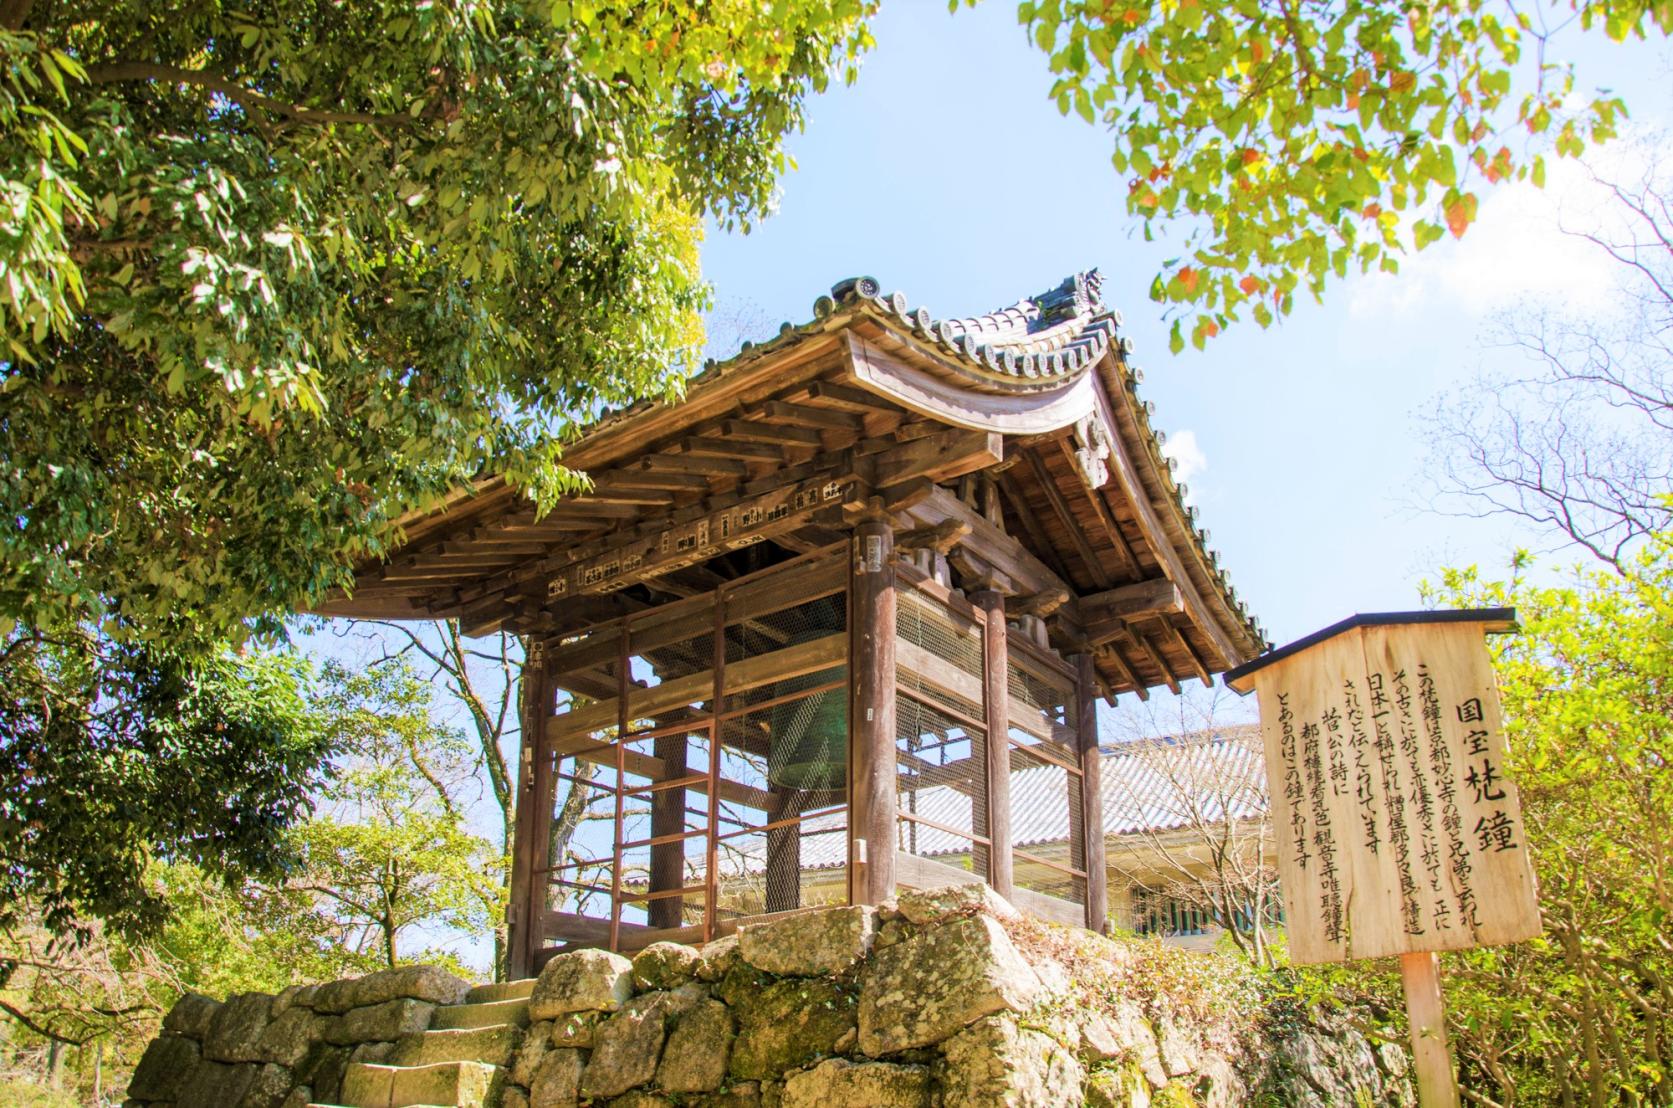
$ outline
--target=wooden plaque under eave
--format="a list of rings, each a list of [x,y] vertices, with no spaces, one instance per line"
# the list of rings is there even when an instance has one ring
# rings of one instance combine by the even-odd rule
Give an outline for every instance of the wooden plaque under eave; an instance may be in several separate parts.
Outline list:
[[[1226,674],[1227,684],[1241,692],[1257,691],[1291,956],[1299,964],[1503,944],[1535,937],[1542,928],[1518,793],[1505,773],[1505,747],[1498,694],[1484,634],[1514,628],[1512,609],[1360,615]]]

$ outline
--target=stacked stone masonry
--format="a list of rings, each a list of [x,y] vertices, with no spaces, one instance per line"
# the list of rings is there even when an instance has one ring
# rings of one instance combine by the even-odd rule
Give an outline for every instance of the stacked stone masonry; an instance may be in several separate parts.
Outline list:
[[[402,1108],[409,1105],[455,1105],[476,1108],[659,1108],[859,1108],[1051,1108],[1269,1104],[1414,1104],[1401,1052],[1373,1046],[1346,1025],[1294,1024],[1229,1052],[1137,1003],[1087,1006],[1064,968],[1042,953],[1027,957],[1007,929],[1018,923],[1013,908],[978,884],[903,894],[886,906],[818,909],[754,923],[701,949],[659,942],[631,958],[593,949],[557,954],[535,980],[473,988],[434,967],[408,967],[351,980],[217,1000],[189,994],[174,1007],[134,1074],[127,1104],[181,1108]]]

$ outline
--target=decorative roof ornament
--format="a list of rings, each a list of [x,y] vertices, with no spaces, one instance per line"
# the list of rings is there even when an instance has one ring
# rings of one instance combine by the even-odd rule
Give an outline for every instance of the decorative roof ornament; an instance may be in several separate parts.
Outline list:
[[[1093,489],[1101,488],[1107,483],[1109,476],[1108,461],[1112,452],[1112,444],[1103,419],[1090,414],[1075,422],[1073,434],[1076,446],[1075,455],[1077,466],[1088,486]]]
[[[1031,329],[1040,329],[1072,319],[1090,315],[1102,306],[1101,297],[1102,275],[1098,269],[1070,276],[1054,289],[1034,297],[1032,302],[1038,313],[1036,325]]]

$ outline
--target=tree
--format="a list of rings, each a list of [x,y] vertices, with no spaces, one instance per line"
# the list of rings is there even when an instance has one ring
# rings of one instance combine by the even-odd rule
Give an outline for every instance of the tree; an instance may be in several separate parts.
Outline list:
[[[405,938],[414,932],[482,937],[504,916],[504,853],[469,826],[461,791],[475,783],[479,752],[465,736],[434,721],[429,687],[409,666],[395,660],[351,672],[333,664],[326,668],[323,698],[346,753],[319,797],[319,811],[291,832],[299,869],[284,882],[263,894],[269,929],[288,931],[319,950],[342,951],[364,969],[391,967],[414,958]]]
[[[762,27],[753,4],[521,3],[511,0],[309,2],[287,5],[7,0],[0,8],[0,301],[1,617],[47,630],[92,620],[111,634],[143,635],[158,619],[182,615],[207,636],[242,636],[246,621],[278,616],[340,582],[355,558],[387,549],[395,519],[491,472],[509,475],[542,505],[575,481],[556,464],[559,443],[603,407],[676,392],[702,341],[698,313],[706,300],[695,257],[702,216],[745,226],[765,211],[806,96],[864,48],[870,0],[789,0]]]
[[[765,211],[805,98],[866,46],[870,0],[788,0],[763,29],[753,5],[363,0],[282,5],[0,0],[0,646],[6,702],[0,732],[10,807],[0,811],[0,893],[40,891],[57,923],[90,912],[154,927],[162,902],[135,886],[146,856],[182,852],[206,865],[275,869],[296,800],[324,752],[280,728],[219,730],[219,721],[283,715],[241,697],[226,644],[280,634],[284,616],[344,580],[355,560],[388,549],[400,517],[490,473],[508,474],[540,505],[577,481],[557,464],[560,443],[604,407],[676,392],[701,343],[700,219],[746,225]],[[177,729],[186,753],[144,744],[165,734],[161,696],[173,690],[196,698]],[[165,770],[191,775],[205,802],[177,812]],[[98,818],[116,809],[117,834],[106,839]],[[234,776],[242,757],[253,761],[249,788]]]
[[[1598,96],[1571,115],[1564,106],[1578,90],[1575,71],[1547,63],[1546,49],[1572,22],[1617,41],[1673,32],[1673,4],[1663,0],[1588,0],[1531,9],[1472,0],[1439,6],[1407,0],[1173,2],[1156,4],[1107,0],[1020,0],[1019,20],[1049,58],[1058,108],[1110,130],[1115,170],[1127,176],[1126,212],[1142,221],[1147,238],[1169,224],[1184,225],[1183,246],[1150,286],[1153,301],[1193,312],[1188,337],[1199,347],[1246,311],[1262,326],[1290,311],[1299,290],[1319,297],[1330,279],[1345,277],[1350,266],[1394,272],[1400,252],[1464,233],[1475,217],[1480,190],[1511,179],[1543,184],[1546,152],[1569,158],[1614,136],[1625,106],[1618,98]],[[1172,346],[1182,348],[1188,320],[1181,314],[1173,325]]]
[[[1208,698],[1181,698],[1172,728],[1160,727],[1154,707],[1143,737],[1127,736],[1112,746],[1117,756],[1105,764],[1103,789],[1106,800],[1130,827],[1111,843],[1106,863],[1131,887],[1148,889],[1223,927],[1228,942],[1256,969],[1274,965],[1272,934],[1281,902],[1259,729],[1251,724],[1229,725],[1215,719],[1218,694]],[[1123,718],[1130,728],[1140,722],[1130,715]]]
[[[1437,404],[1433,422],[1443,510],[1471,516],[1513,516],[1623,572],[1647,538],[1673,525],[1673,306],[1673,161],[1664,152],[1664,142],[1653,136],[1632,148],[1640,171],[1591,172],[1591,181],[1604,201],[1580,225],[1563,228],[1610,258],[1616,279],[1609,307],[1582,315],[1560,304],[1516,312],[1496,327],[1495,344],[1525,359],[1525,373],[1495,373]]]
[[[1511,771],[1519,784],[1546,934],[1527,943],[1448,956],[1445,976],[1450,1025],[1471,1102],[1492,1105],[1673,1105],[1673,853],[1673,647],[1667,631],[1673,604],[1673,537],[1661,533],[1615,569],[1581,569],[1565,584],[1538,587],[1527,582],[1525,556],[1509,581],[1486,582],[1473,570],[1447,571],[1435,597],[1452,607],[1514,605],[1523,631],[1490,640],[1503,699]],[[1382,994],[1397,1008],[1398,984],[1389,978]]]
[[[146,644],[117,644],[87,636],[58,640],[16,632],[0,641],[0,926],[11,924],[27,905],[55,932],[93,916],[134,931],[154,928],[166,917],[166,897],[145,878],[154,861],[189,862],[230,881],[276,871],[284,864],[283,830],[302,812],[334,740],[305,702],[306,670],[294,655],[219,653],[189,660]]]

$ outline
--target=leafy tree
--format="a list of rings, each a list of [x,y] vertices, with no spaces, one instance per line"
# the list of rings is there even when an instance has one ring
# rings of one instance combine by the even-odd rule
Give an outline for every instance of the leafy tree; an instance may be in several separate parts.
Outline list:
[[[15,922],[26,904],[55,932],[91,915],[128,929],[154,928],[166,915],[166,897],[145,878],[152,861],[190,862],[227,879],[274,872],[284,863],[283,830],[304,808],[333,740],[305,701],[302,664],[292,655],[218,653],[189,660],[144,644],[117,644],[89,637],[58,640],[18,633],[0,641],[0,926]]]
[[[240,636],[245,619],[276,616],[340,581],[354,557],[383,550],[397,517],[491,471],[507,473],[546,503],[570,480],[555,464],[558,443],[600,407],[673,392],[701,344],[700,217],[745,225],[765,211],[806,96],[864,47],[871,0],[786,0],[764,26],[753,3],[450,1],[416,6],[395,0],[287,4],[11,0],[0,6],[0,437],[0,617],[43,628],[107,619],[106,632],[142,634],[160,618],[184,615],[206,634]]]
[[[300,867],[281,885],[263,894],[265,925],[333,960],[347,957],[361,970],[391,966],[413,958],[404,941],[414,930],[485,937],[504,916],[504,855],[498,846],[469,827],[467,791],[475,786],[480,750],[460,732],[440,726],[433,718],[430,688],[409,666],[395,660],[351,672],[333,664],[326,669],[322,700],[345,751],[335,775],[320,793],[318,812],[290,833]]]
[[[544,504],[574,480],[556,464],[559,443],[602,407],[675,392],[701,341],[700,219],[746,225],[765,211],[805,98],[865,47],[870,0],[786,0],[764,28],[752,4],[373,0],[206,4],[191,0],[0,0],[0,635],[5,808],[0,809],[0,894],[36,892],[56,924],[86,913],[154,926],[163,901],[136,886],[147,855],[190,857],[210,867],[271,868],[282,860],[283,829],[322,751],[305,732],[288,733],[285,703],[262,706],[242,691],[223,643],[279,632],[284,615],[342,580],[355,559],[384,549],[400,516],[490,472],[508,473]],[[165,728],[167,693],[193,697],[177,723]],[[178,780],[198,803],[172,807]]]
[[[1182,254],[1169,261],[1150,287],[1153,300],[1196,314],[1175,320],[1171,342],[1177,351],[1188,337],[1199,347],[1246,311],[1262,326],[1290,311],[1299,290],[1317,296],[1351,267],[1395,271],[1400,252],[1464,233],[1475,216],[1481,190],[1509,179],[1543,183],[1547,152],[1569,157],[1613,136],[1626,106],[1617,98],[1602,95],[1570,114],[1564,106],[1578,89],[1575,71],[1545,61],[1553,36],[1574,22],[1615,42],[1673,32],[1673,4],[1665,0],[1583,0],[1532,9],[1473,0],[1437,5],[1407,0],[1160,2],[1133,0],[1020,0],[1018,18],[1049,58],[1058,108],[1109,129],[1115,169],[1127,176],[1126,210],[1151,233],[1173,223],[1186,228]]]
[[[1566,582],[1544,586],[1529,581],[1530,560],[1519,554],[1509,581],[1485,581],[1475,569],[1447,571],[1430,598],[1455,607],[1515,605],[1522,631],[1490,639],[1503,702],[1510,771],[1519,784],[1545,932],[1530,942],[1445,955],[1443,976],[1449,1025],[1466,1102],[1485,1106],[1673,1105],[1673,798],[1673,536],[1659,533],[1620,567],[1577,568]],[[1321,974],[1365,997],[1397,1026],[1402,1008],[1399,978],[1391,963],[1369,968],[1343,967]]]

